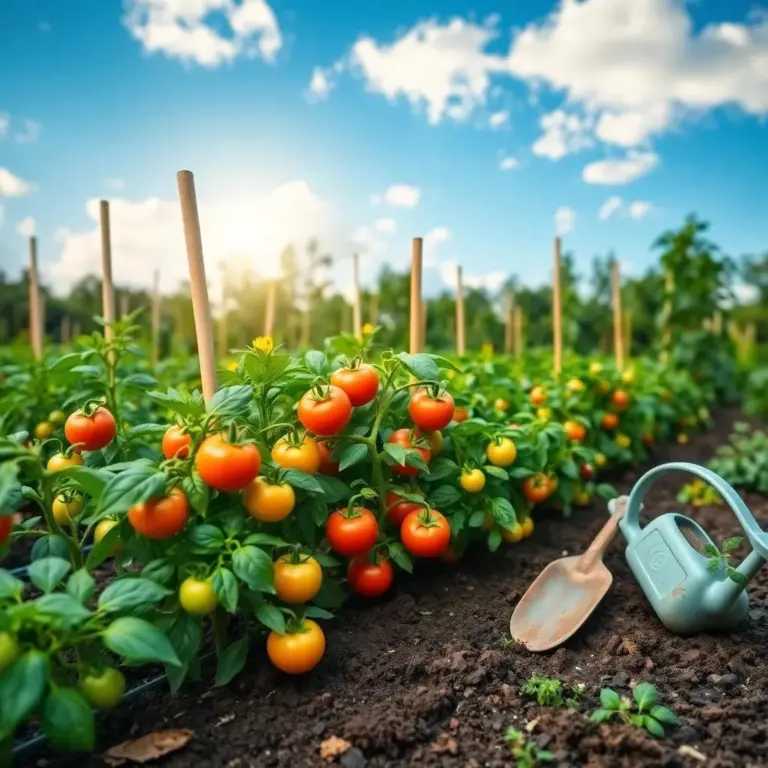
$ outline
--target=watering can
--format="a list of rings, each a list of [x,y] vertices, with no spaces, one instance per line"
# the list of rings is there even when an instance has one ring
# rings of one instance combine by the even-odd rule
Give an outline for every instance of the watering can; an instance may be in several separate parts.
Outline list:
[[[626,558],[632,571],[660,620],[670,631],[684,635],[698,632],[730,629],[745,617],[748,606],[748,596],[744,588],[768,559],[768,536],[759,526],[753,515],[731,485],[709,469],[689,463],[677,462],[659,466],[644,474],[627,497],[612,500],[608,506],[612,516],[617,510],[618,501],[624,514],[617,524],[627,541]],[[722,564],[715,570],[708,569],[710,557],[702,551],[707,544],[717,546],[697,522],[681,514],[672,512],[661,515],[641,529],[638,520],[643,499],[658,478],[667,473],[680,471],[692,473],[712,486],[723,498],[733,511],[753,549],[738,567],[743,583],[738,583],[730,578]],[[702,552],[693,547],[685,533],[698,542]]]

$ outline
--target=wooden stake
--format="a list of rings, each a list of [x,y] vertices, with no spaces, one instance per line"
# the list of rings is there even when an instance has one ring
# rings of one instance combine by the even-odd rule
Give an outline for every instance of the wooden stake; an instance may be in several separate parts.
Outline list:
[[[722,336],[723,324],[723,316],[721,310],[716,310],[713,317],[713,333],[718,336]]]
[[[522,355],[523,351],[523,339],[522,328],[523,324],[522,311],[520,307],[516,305],[513,310],[514,320],[514,346],[515,354],[518,356]]]
[[[562,370],[562,311],[561,288],[561,241],[559,237],[556,237],[554,243],[554,263],[553,286],[553,331],[554,353],[554,374],[558,378]]]
[[[43,344],[41,322],[41,310],[37,256],[37,238],[33,235],[29,240],[29,257],[30,261],[29,282],[29,308],[30,312],[29,321],[30,339],[34,355],[37,360],[42,359],[43,349]]]
[[[506,354],[514,354],[514,327],[514,290],[507,290],[505,306],[505,335],[504,348]]]
[[[362,338],[362,312],[361,299],[359,254],[354,252],[353,257],[353,334],[358,339]]]
[[[265,309],[264,336],[271,338],[273,337],[276,299],[277,279],[271,279],[268,283]]]
[[[115,322],[115,309],[114,290],[112,278],[111,239],[109,204],[107,200],[100,200],[100,218],[102,265],[102,314],[106,324],[104,332],[105,340],[110,341],[113,336],[113,330],[110,325]]]
[[[422,310],[421,306],[422,294],[423,238],[417,237],[412,239],[412,260],[410,306],[410,354],[416,354],[421,351],[422,333]]]
[[[177,179],[190,277],[190,283],[203,393],[204,399],[207,403],[217,390],[211,314],[207,289],[202,241],[194,180],[194,176],[190,171],[182,170],[177,173]]]
[[[613,259],[611,265],[611,279],[613,312],[614,352],[617,368],[620,373],[623,369],[624,365],[624,339],[622,331],[622,322],[623,318],[621,302],[621,295],[620,272],[618,261]]]
[[[465,336],[464,296],[463,293],[463,273],[462,268],[459,264],[456,269],[456,331],[457,353],[461,357],[466,353]]]

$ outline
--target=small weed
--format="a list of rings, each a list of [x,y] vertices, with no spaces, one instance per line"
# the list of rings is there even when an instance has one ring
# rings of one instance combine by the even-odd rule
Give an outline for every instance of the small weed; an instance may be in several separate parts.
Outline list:
[[[628,724],[644,729],[654,737],[660,738],[664,737],[664,725],[678,725],[680,721],[676,714],[668,708],[656,704],[658,695],[655,686],[649,683],[640,683],[633,690],[634,702],[625,697],[621,697],[611,689],[603,689],[600,694],[602,707],[592,714],[591,721],[598,723],[605,722],[616,717]]]
[[[499,642],[500,648],[504,649],[517,646],[518,642],[509,634],[505,634],[500,637]]]
[[[535,768],[544,762],[550,762],[554,760],[554,755],[550,752],[544,750],[540,750],[533,741],[528,741],[523,733],[513,728],[509,728],[504,737],[505,741],[509,744],[517,768]]]
[[[523,694],[536,699],[537,703],[541,706],[554,707],[564,707],[575,709],[579,707],[580,699],[584,692],[585,686],[581,684],[570,686],[569,692],[565,691],[560,680],[552,678],[533,676],[520,688]]]
[[[703,549],[709,557],[707,568],[711,572],[717,571],[721,566],[725,567],[726,573],[729,578],[741,586],[746,586],[748,580],[744,575],[731,565],[732,553],[738,549],[743,541],[743,537],[737,536],[724,540],[722,547],[722,552],[715,544],[706,544]]]

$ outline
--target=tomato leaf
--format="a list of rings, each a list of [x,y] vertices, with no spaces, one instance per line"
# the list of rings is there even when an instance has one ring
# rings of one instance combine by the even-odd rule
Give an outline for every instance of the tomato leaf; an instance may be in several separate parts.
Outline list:
[[[618,710],[621,705],[621,700],[619,695],[612,689],[607,688],[600,691],[600,699],[602,706],[605,710]]]
[[[256,544],[264,546],[272,546],[277,547],[288,546],[288,542],[281,538],[273,535],[259,532],[255,533],[249,534],[243,543],[248,544]]]
[[[7,571],[0,569],[0,599],[16,599],[21,595],[24,588],[23,582],[17,579]]]
[[[102,470],[81,466],[73,466],[57,472],[57,478],[70,479],[76,482],[82,489],[96,500],[100,498],[111,476]]]
[[[343,604],[347,597],[347,595],[341,586],[336,582],[328,579],[324,579],[319,592],[313,599],[313,603],[321,608],[332,609],[338,608]]]
[[[39,538],[35,543],[32,549],[31,555],[31,559],[35,561],[51,557],[54,557],[65,560],[69,558],[69,547],[65,538],[56,534],[50,534]]]
[[[314,606],[307,606],[304,610],[304,616],[308,618],[329,620],[334,618],[334,614],[324,609]]]
[[[212,580],[212,586],[218,597],[220,602],[224,609],[230,613],[236,613],[238,605],[239,591],[237,580],[233,573],[229,570],[225,568],[219,568],[214,574]]]
[[[430,480],[434,481],[444,479],[458,473],[459,469],[458,465],[453,461],[447,458],[440,457],[430,463]]]
[[[323,488],[314,476],[294,469],[284,470],[283,476],[286,482],[295,488],[298,488],[307,491],[308,493],[322,495],[323,493]]]
[[[485,520],[486,514],[484,510],[475,510],[472,514],[469,520],[469,527],[474,528],[478,528],[482,526]]]
[[[141,576],[146,579],[149,579],[159,584],[166,585],[173,577],[176,571],[174,564],[164,558],[159,558],[149,562],[141,571]]]
[[[81,568],[73,573],[68,580],[66,587],[66,593],[83,605],[92,597],[95,591],[95,582],[93,578],[85,568]]]
[[[264,602],[256,609],[256,618],[265,626],[269,629],[284,635],[286,630],[285,619],[281,612],[277,607],[270,603]]]
[[[346,499],[351,495],[350,487],[342,480],[336,477],[321,475],[316,475],[315,478],[323,490],[324,497],[323,500],[326,504],[333,504]]]
[[[236,576],[253,590],[261,592],[266,592],[274,594],[274,579],[272,557],[263,550],[251,545],[247,545],[235,551],[232,557],[232,567]]]
[[[368,449],[366,445],[361,443],[350,443],[344,447],[339,456],[339,470],[343,471],[365,460],[368,455]]]
[[[340,563],[335,558],[328,554],[323,552],[315,552],[313,556],[318,563],[324,568],[334,568],[339,567]]]
[[[417,379],[435,381],[439,379],[439,368],[433,357],[427,354],[421,353],[413,355],[405,352],[401,352],[396,356],[410,373],[414,375]]]
[[[32,583],[45,593],[51,592],[63,579],[72,567],[68,561],[58,557],[46,557],[35,561],[28,567],[27,575]]]
[[[35,601],[35,605],[40,613],[58,618],[64,626],[71,627],[76,626],[91,616],[91,612],[73,597],[64,593],[53,593],[42,596]]]
[[[491,552],[495,552],[499,547],[502,541],[501,532],[497,528],[493,528],[488,534],[488,547]]]
[[[22,656],[0,676],[0,734],[12,734],[17,725],[28,717],[38,705],[48,685],[50,669],[48,656],[40,651],[33,649]]]
[[[93,751],[95,744],[95,729],[94,714],[87,702],[76,689],[60,687],[52,690],[46,699],[43,710],[42,723],[43,730],[52,746],[58,749],[85,752]]]
[[[328,363],[327,357],[323,352],[316,350],[310,350],[305,355],[305,361],[307,366],[311,372],[319,376],[325,373]]]
[[[224,533],[218,527],[207,524],[202,524],[194,527],[190,530],[189,537],[190,541],[193,545],[193,552],[203,554],[207,552],[214,552],[222,549],[224,545],[225,539]]]
[[[17,479],[19,468],[15,462],[0,463],[0,509],[7,509],[12,496],[20,492],[20,486]]]
[[[138,618],[125,616],[118,618],[108,626],[102,635],[104,645],[114,653],[131,663],[146,663],[157,662],[177,666],[181,664],[175,651],[169,640],[158,628],[146,621]]]
[[[561,465],[561,470],[565,476],[573,480],[577,480],[579,476],[578,468],[573,460],[568,460]]]
[[[165,488],[166,479],[164,473],[145,468],[140,468],[134,471],[127,471],[113,476],[108,483],[99,502],[97,509],[98,516],[105,516],[114,515],[125,512],[135,505],[161,495]]]
[[[445,357],[438,355],[431,354],[430,356],[441,369],[445,369],[452,370],[458,373],[463,373],[463,370],[459,367],[452,361]]]
[[[536,473],[535,471],[526,467],[514,467],[508,471],[509,477],[516,480],[524,479]]]
[[[231,644],[220,654],[219,661],[214,686],[218,687],[226,685],[242,670],[246,663],[249,647],[249,640],[246,635]]]
[[[168,638],[182,663],[187,664],[198,654],[203,635],[200,618],[181,612],[168,631]]]
[[[180,390],[168,388],[166,392],[153,391],[148,393],[148,396],[157,402],[171,409],[176,413],[186,416],[202,416],[205,412],[205,404],[201,393],[197,390],[190,393],[184,390]]]
[[[598,484],[595,490],[596,495],[605,500],[610,500],[618,497],[618,491],[611,485],[606,483]]]
[[[648,716],[643,716],[642,723],[643,727],[653,736],[657,738],[664,738],[664,728],[659,722],[652,717]]]
[[[190,504],[195,511],[202,515],[206,514],[210,500],[210,489],[202,480],[197,471],[193,470],[192,475],[184,478],[182,481],[182,489],[189,500]]]
[[[126,439],[131,440],[139,438],[160,438],[168,428],[167,424],[147,423],[143,423],[132,427],[125,432]]]
[[[410,556],[401,542],[390,542],[388,545],[388,551],[390,559],[399,567],[409,573],[413,573],[413,565]]]
[[[441,485],[429,494],[429,499],[432,506],[439,509],[445,508],[457,503],[462,499],[462,495],[458,488],[452,485]]]
[[[226,418],[230,418],[246,414],[249,410],[253,397],[253,387],[249,385],[235,385],[220,389],[211,397],[206,410],[208,414],[214,414]]]
[[[505,469],[491,465],[487,465],[482,468],[484,472],[488,475],[504,481],[506,481],[509,479],[509,475]]]
[[[502,528],[511,529],[517,522],[517,518],[515,510],[511,503],[507,499],[500,497],[495,497],[490,500],[491,513],[494,519]]]
[[[670,709],[664,706],[655,706],[651,709],[650,716],[656,720],[662,723],[676,725],[680,723],[679,717]]]
[[[100,595],[98,602],[99,609],[106,612],[126,611],[147,604],[155,604],[170,594],[170,590],[153,580],[140,577],[123,577],[111,582]]]
[[[139,389],[148,389],[146,388],[157,386],[159,383],[155,377],[145,372],[137,372],[120,378],[120,384],[127,387]]]

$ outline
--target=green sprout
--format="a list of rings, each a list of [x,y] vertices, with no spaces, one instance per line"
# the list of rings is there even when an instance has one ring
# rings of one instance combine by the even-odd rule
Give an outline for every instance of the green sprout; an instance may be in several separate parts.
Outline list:
[[[738,549],[743,541],[743,537],[736,536],[724,540],[722,546],[722,551],[718,549],[716,545],[709,543],[704,546],[704,551],[710,556],[708,562],[707,567],[710,572],[716,572],[722,566],[724,567],[727,575],[730,579],[741,586],[746,586],[747,582],[747,578],[738,569],[731,565],[732,553]]]
[[[534,742],[528,741],[523,733],[513,728],[509,728],[504,737],[505,741],[509,744],[517,768],[537,768],[541,763],[554,761],[555,757],[553,753],[544,750],[540,750]]]
[[[633,690],[634,702],[626,697],[622,697],[612,689],[603,689],[600,694],[602,707],[593,713],[591,717],[592,722],[601,723],[612,719],[618,718],[627,724],[644,729],[654,737],[661,738],[665,735],[664,730],[664,725],[678,725],[680,721],[677,715],[667,707],[656,705],[658,695],[655,686],[649,683],[640,683]]]
[[[536,699],[537,703],[541,706],[554,707],[566,707],[572,709],[577,709],[585,689],[583,684],[574,685],[570,686],[569,693],[566,693],[560,680],[552,678],[533,676],[520,688],[523,694]]]

